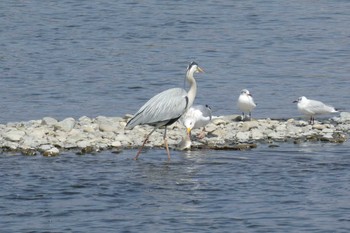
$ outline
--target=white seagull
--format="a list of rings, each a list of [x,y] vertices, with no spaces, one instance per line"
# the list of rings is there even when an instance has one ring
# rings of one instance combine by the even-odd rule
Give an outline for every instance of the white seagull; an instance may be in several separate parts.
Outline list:
[[[205,135],[205,127],[212,119],[212,112],[211,108],[207,105],[195,105],[190,108],[187,111],[183,116],[181,120],[184,126],[186,127],[188,136],[190,137],[191,130],[203,127],[203,128],[202,132],[197,135],[198,138],[203,138]]]
[[[256,105],[252,96],[248,90],[247,89],[243,89],[242,91],[241,89],[241,93],[238,99],[237,104],[237,105],[241,112],[242,110],[242,115],[241,119],[244,120],[245,116],[245,113],[248,113],[248,118],[251,119],[251,112],[256,106]]]
[[[308,99],[304,96],[298,98],[298,100],[293,101],[293,103],[297,103],[298,110],[302,113],[309,117],[310,117],[309,123],[314,125],[314,116],[316,115],[334,113],[339,111],[337,110],[332,106],[327,105],[320,101]]]

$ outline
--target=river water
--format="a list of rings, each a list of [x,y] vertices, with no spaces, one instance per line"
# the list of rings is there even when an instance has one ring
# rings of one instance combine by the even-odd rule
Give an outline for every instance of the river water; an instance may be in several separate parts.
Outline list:
[[[59,119],[70,117],[122,116],[127,113],[134,113],[142,104],[159,91],[184,84],[185,69],[190,61],[195,60],[206,72],[197,75],[198,91],[195,104],[209,104],[216,115],[238,114],[236,100],[242,88],[249,89],[258,105],[252,116],[258,118],[282,118],[301,117],[292,101],[302,95],[323,101],[349,112],[350,34],[350,1],[111,1],[0,1],[0,123],[38,119],[49,116]],[[1,191],[0,216],[1,232],[204,232],[350,232],[349,142],[340,145],[315,143],[283,144],[272,148],[262,144],[252,151],[212,151],[172,152],[172,162],[167,162],[164,150],[150,150],[142,155],[140,161],[133,162],[134,150],[115,153],[104,151],[95,155],[78,156],[71,152],[65,152],[56,158],[26,157],[15,154],[0,154]]]

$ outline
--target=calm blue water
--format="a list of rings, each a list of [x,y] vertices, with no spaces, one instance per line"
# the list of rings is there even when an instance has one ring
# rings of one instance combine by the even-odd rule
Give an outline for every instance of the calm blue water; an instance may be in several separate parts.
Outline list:
[[[191,60],[196,60],[207,73],[197,75],[198,89],[196,104],[209,104],[216,115],[237,114],[236,100],[241,89],[246,88],[252,92],[258,105],[252,116],[259,118],[280,118],[301,117],[292,101],[302,95],[321,100],[349,112],[350,34],[350,2],[346,1],[96,1],[65,0],[61,1],[5,1],[0,1],[0,123],[30,120],[50,116],[60,119],[68,117],[122,116],[127,113],[133,113],[147,100],[159,91],[176,86],[182,86],[186,67]],[[127,151],[117,154],[105,151],[96,155],[78,156],[69,151],[56,158],[30,157],[8,154],[0,155],[1,189],[0,220],[2,232],[117,232],[200,232],[204,230],[211,232],[280,232],[348,232],[350,228],[349,209],[349,157],[350,143],[340,145],[324,144],[281,145],[278,149],[260,145],[257,149],[245,152],[219,151],[173,152],[173,160],[168,164],[164,150],[152,150],[145,153],[139,162],[132,161],[135,151]]]
[[[212,232],[350,232],[349,178],[350,158],[348,148],[326,144],[305,144],[299,145],[283,144],[279,147],[271,149],[266,146],[250,151],[214,151],[172,152],[172,162],[167,162],[167,157],[164,151],[151,150],[141,156],[139,162],[131,159],[137,151],[125,151],[119,154],[104,152],[94,155],[79,156],[68,153],[54,158],[5,155],[1,158],[0,169],[2,173],[0,215],[2,226],[2,232],[201,232],[205,231]]]

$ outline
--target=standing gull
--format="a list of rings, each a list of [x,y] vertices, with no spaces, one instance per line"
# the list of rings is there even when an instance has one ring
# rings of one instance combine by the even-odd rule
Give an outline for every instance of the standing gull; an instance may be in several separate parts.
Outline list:
[[[298,100],[293,101],[293,103],[297,103],[297,107],[299,111],[310,118],[309,122],[310,124],[314,124],[314,120],[315,120],[314,116],[317,115],[333,113],[338,112],[334,107],[327,105],[320,101],[308,99],[304,96],[298,98]]]
[[[205,126],[211,121],[212,117],[212,112],[211,108],[207,105],[195,105],[188,109],[188,110],[183,116],[181,120],[182,120],[183,125],[186,127],[188,136],[190,137],[191,130],[194,129],[203,127],[203,128],[202,132],[197,135],[198,138],[203,138],[205,134]]]
[[[164,137],[164,143],[168,156],[168,160],[170,160],[170,154],[167,141],[166,134],[167,126],[172,124],[178,120],[192,105],[196,96],[197,88],[196,82],[194,78],[194,73],[203,72],[196,62],[191,62],[187,68],[186,79],[190,85],[190,88],[188,92],[181,88],[172,88],[164,91],[156,95],[146,102],[134,115],[128,122],[124,129],[132,129],[136,126],[145,124],[153,126],[154,128],[147,136],[137,154],[134,159],[137,160],[145,144],[150,136],[154,131],[160,127],[165,126]]]
[[[256,106],[256,104],[255,104],[252,96],[248,90],[247,89],[243,89],[242,91],[241,89],[241,93],[238,99],[237,104],[238,107],[242,113],[241,120],[244,120],[245,116],[245,113],[248,113],[248,118],[251,119],[251,112]]]

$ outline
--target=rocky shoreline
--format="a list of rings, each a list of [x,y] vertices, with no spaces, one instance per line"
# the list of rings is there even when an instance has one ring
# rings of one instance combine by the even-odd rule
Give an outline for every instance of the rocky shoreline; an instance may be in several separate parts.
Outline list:
[[[72,150],[79,154],[92,153],[108,149],[117,152],[127,149],[138,148],[142,143],[146,135],[153,129],[149,126],[137,126],[132,130],[124,130],[127,121],[131,116],[127,115],[123,117],[106,117],[102,116],[91,118],[84,116],[78,119],[68,118],[61,121],[48,117],[38,120],[33,120],[25,122],[13,122],[5,124],[0,124],[0,147],[2,152],[10,152],[21,153],[25,155],[34,155],[41,154],[45,156],[54,156],[65,150]],[[319,142],[342,143],[348,139],[350,128],[350,113],[344,111],[338,116],[328,120],[318,121],[313,125],[309,125],[307,121],[292,119],[283,120],[265,119],[254,119],[250,121],[240,121],[237,115],[224,116],[215,118],[206,127],[206,136],[200,140],[195,136],[201,129],[193,130],[191,149],[240,150],[255,148],[261,143],[275,144],[281,142],[301,143],[306,141]],[[171,149],[184,149],[182,145],[186,134],[185,128],[179,123],[175,123],[167,129],[168,142]],[[153,132],[149,142],[144,147],[153,148],[163,147],[163,128]]]

